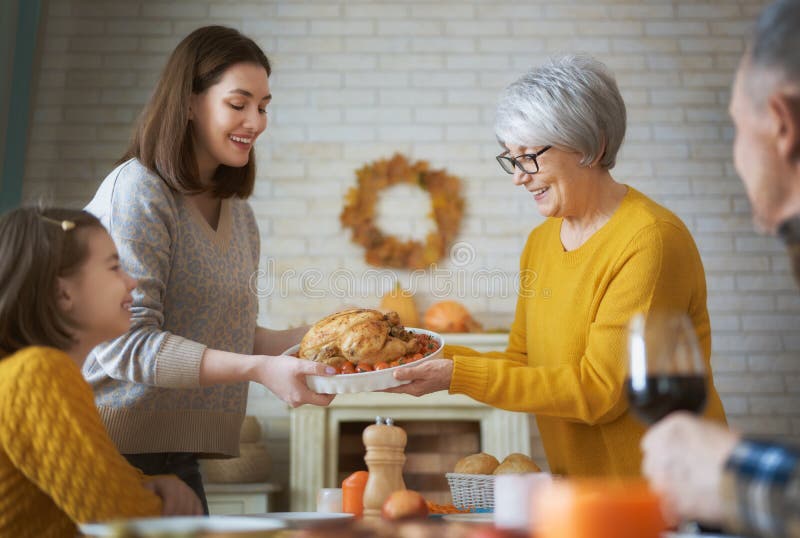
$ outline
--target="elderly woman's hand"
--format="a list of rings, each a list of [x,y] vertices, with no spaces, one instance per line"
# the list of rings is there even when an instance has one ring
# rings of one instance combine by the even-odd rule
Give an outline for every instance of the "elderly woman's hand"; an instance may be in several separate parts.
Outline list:
[[[711,524],[718,524],[724,516],[720,490],[720,483],[724,465],[739,439],[739,435],[716,423],[701,419],[686,413],[674,413],[652,427],[643,438],[641,444],[644,455],[642,468],[652,487],[663,496],[667,513],[679,515],[683,519],[692,519]]]
[[[385,390],[389,392],[404,393],[419,396],[449,388],[453,371],[453,361],[448,359],[433,359],[414,366],[410,366],[399,369],[394,373],[394,379],[401,381],[410,381],[410,383]]]

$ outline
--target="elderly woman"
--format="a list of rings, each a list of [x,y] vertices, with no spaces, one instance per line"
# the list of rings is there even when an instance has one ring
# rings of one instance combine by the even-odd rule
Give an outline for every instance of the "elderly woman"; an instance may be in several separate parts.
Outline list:
[[[626,372],[626,326],[636,312],[685,311],[696,329],[706,366],[710,372],[710,326],[706,303],[706,284],[700,256],[689,231],[677,216],[636,190],[617,181],[610,175],[626,130],[626,108],[614,80],[601,63],[586,57],[564,57],[528,73],[505,89],[498,106],[495,130],[504,151],[496,158],[515,183],[528,191],[539,213],[548,218],[530,233],[520,261],[520,289],[507,351],[480,354],[466,348],[447,346],[445,358],[397,371],[395,378],[412,382],[392,390],[417,395],[445,389],[503,409],[535,414],[551,471],[563,475],[636,475],[641,471],[639,441],[646,427],[629,412],[624,387]],[[709,376],[706,415],[724,422],[724,410]]]

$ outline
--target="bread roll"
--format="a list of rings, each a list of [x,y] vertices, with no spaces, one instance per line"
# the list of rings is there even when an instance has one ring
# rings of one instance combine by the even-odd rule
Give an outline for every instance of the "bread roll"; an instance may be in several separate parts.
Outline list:
[[[522,461],[529,462],[533,463],[533,460],[528,455],[521,453],[512,453],[507,456],[502,462]]]
[[[529,456],[519,453],[513,453],[506,457],[500,465],[495,468],[493,474],[497,475],[502,474],[515,474],[541,472],[541,470],[535,462]]]
[[[474,474],[492,474],[499,464],[498,460],[494,456],[484,453],[477,453],[465,457],[457,462],[454,471],[455,473]]]

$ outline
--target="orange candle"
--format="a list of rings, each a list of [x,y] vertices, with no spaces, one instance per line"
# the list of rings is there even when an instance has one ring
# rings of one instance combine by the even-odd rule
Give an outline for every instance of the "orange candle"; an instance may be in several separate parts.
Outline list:
[[[531,531],[531,536],[538,538],[659,538],[667,526],[662,515],[659,497],[648,488],[645,482],[638,480],[563,480],[555,481],[547,491],[533,499],[534,511],[538,516]]]

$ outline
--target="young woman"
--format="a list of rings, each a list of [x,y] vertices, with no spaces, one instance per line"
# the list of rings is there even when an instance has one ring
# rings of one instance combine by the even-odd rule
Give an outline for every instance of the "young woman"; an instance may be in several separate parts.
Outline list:
[[[0,537],[74,536],[77,523],[128,517],[202,513],[201,503],[191,489],[175,477],[145,477],[122,458],[107,434],[96,410],[91,389],[79,372],[87,353],[96,345],[126,332],[130,324],[131,292],[137,283],[120,268],[115,245],[96,218],[82,211],[23,208],[0,217],[0,341]]]
[[[310,392],[305,384],[305,375],[331,373],[321,364],[280,355],[282,351],[301,339],[302,331],[271,331],[257,326],[257,297],[250,285],[260,257],[259,231],[247,199],[253,191],[255,172],[253,144],[267,126],[266,109],[272,99],[269,86],[270,64],[261,49],[250,39],[229,28],[211,26],[198,29],[185,38],[172,53],[152,97],[142,113],[131,146],[118,167],[109,174],[86,209],[99,217],[119,246],[122,266],[140,282],[132,302],[133,326],[126,335],[91,352],[83,373],[95,390],[97,406],[113,440],[131,463],[148,473],[173,472],[182,478],[204,499],[197,458],[238,456],[239,432],[246,405],[248,381],[259,382],[292,406],[304,403],[327,405],[333,397]]]

